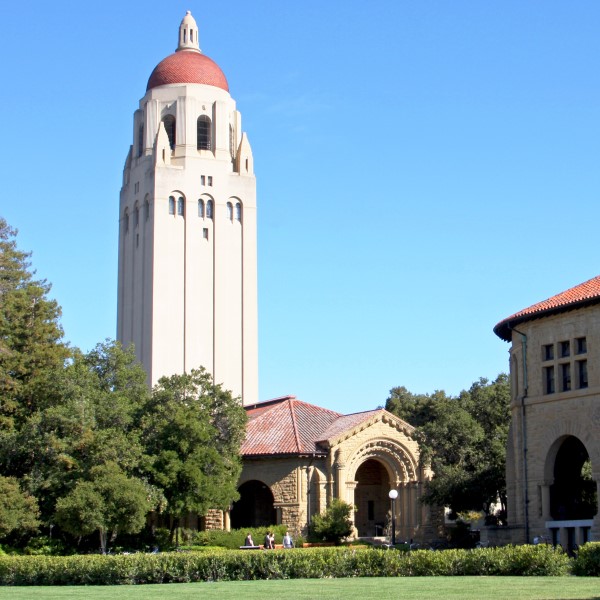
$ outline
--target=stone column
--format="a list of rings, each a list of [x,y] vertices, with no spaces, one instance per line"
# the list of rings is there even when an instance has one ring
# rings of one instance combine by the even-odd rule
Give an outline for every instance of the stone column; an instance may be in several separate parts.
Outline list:
[[[542,518],[545,522],[551,520],[550,501],[550,487],[552,484],[552,482],[543,482],[541,486],[542,512]]]

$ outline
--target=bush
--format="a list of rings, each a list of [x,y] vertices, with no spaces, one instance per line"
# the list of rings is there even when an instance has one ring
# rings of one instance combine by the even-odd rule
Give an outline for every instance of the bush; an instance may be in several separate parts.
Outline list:
[[[321,515],[314,515],[310,528],[310,533],[311,541],[319,541],[334,542],[336,545],[340,543],[342,539],[348,537],[352,532],[353,524],[350,515],[354,507],[350,504],[335,498]]]
[[[223,551],[181,552],[106,556],[94,555],[62,557],[42,556],[0,556],[0,585],[104,585],[212,581],[232,581],[268,579],[415,576],[446,575],[567,575],[572,561],[561,551],[548,546],[520,546],[513,547],[464,550],[399,552],[394,550],[337,548],[319,548],[267,551]]]
[[[262,545],[264,540],[265,534],[270,531],[274,533],[276,543],[280,544],[287,529],[285,525],[274,525],[256,528],[249,528],[226,531],[219,530],[195,531],[188,541],[188,545],[199,546],[217,546],[230,549],[237,549],[244,544],[247,534],[250,533],[256,545]],[[301,536],[294,536],[292,532],[295,546],[301,546],[304,540]]]
[[[600,542],[591,542],[585,544],[580,547],[575,558],[573,568],[573,574],[581,576],[600,576]]]

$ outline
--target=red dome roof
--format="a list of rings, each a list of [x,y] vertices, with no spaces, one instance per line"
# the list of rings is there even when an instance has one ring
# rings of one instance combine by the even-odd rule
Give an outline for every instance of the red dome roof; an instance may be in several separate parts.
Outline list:
[[[215,86],[229,92],[228,83],[224,74],[218,65],[206,55],[195,51],[181,50],[166,57],[154,69],[148,81],[147,91],[163,85],[183,83],[196,83]]]

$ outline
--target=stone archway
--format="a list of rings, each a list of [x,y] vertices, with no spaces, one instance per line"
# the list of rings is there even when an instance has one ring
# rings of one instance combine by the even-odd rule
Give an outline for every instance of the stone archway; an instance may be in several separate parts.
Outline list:
[[[276,523],[276,511],[274,507],[274,499],[273,494],[266,484],[257,480],[251,480],[242,484],[238,489],[240,496],[239,500],[234,503],[231,510],[231,528],[236,529],[250,527],[270,526]]]
[[[588,451],[582,442],[576,436],[565,436],[557,441],[550,450],[547,461],[548,470],[552,469],[552,484],[550,488],[550,513],[553,520],[566,521],[592,519],[598,511],[597,484],[592,478],[592,470]]]
[[[371,458],[362,463],[357,470],[355,476],[356,485],[354,494],[356,510],[355,519],[355,525],[358,537],[373,537],[385,535],[387,525],[390,518],[389,512],[390,504],[388,493],[392,486],[390,475],[384,464],[376,459]]]

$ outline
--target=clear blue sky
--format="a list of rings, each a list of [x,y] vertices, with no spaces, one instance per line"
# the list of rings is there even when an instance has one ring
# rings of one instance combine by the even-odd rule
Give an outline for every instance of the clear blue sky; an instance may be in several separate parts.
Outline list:
[[[480,377],[492,378],[508,368],[508,345],[494,336],[492,326],[512,313],[599,274],[598,227],[600,220],[600,1],[485,1],[255,1],[33,2],[5,2],[0,9],[2,70],[1,214],[19,230],[19,247],[32,251],[37,274],[53,283],[52,294],[62,306],[66,340],[86,350],[116,333],[118,199],[124,160],[132,139],[132,117],[153,67],[175,49],[179,22],[189,8],[199,24],[201,49],[219,64],[227,76],[253,148],[258,188],[260,397],[264,399],[286,394],[347,413],[383,405],[391,387],[402,385],[417,393],[444,389],[454,395]]]

